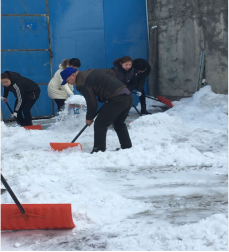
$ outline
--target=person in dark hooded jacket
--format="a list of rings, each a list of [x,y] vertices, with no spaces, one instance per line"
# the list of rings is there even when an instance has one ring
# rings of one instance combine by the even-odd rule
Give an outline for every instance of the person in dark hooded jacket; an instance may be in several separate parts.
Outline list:
[[[18,123],[22,126],[28,126],[32,125],[32,118],[31,113],[30,111],[33,106],[39,97],[40,93],[40,89],[38,85],[33,81],[29,79],[22,76],[18,73],[10,71],[5,71],[5,72],[1,74],[1,81],[4,87],[4,90],[2,99],[3,101],[7,101],[7,99],[9,92],[12,92],[16,98],[14,109],[14,112],[12,116],[17,118]]]
[[[133,68],[135,69],[137,78],[137,85],[136,89],[138,92],[138,94],[141,106],[141,114],[147,114],[145,115],[151,114],[147,111],[146,106],[146,100],[145,95],[144,86],[146,79],[149,75],[151,71],[151,67],[149,63],[145,60],[140,58],[136,58],[138,59],[133,60]]]

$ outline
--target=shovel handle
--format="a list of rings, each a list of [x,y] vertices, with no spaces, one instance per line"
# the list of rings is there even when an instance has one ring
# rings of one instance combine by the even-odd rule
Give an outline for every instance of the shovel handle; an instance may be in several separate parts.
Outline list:
[[[5,102],[12,114],[13,114],[13,112],[7,101],[5,101]]]
[[[147,95],[145,95],[145,97],[158,101],[160,101],[158,99]],[[134,94],[138,94],[136,92],[132,92]],[[143,94],[142,96],[144,96]]]
[[[142,115],[133,103],[132,105],[140,116],[142,116]]]
[[[12,190],[6,181],[2,174],[1,175],[1,181],[7,190],[17,206],[22,214],[25,214],[25,210],[24,209],[17,198]]]
[[[74,143],[76,140],[83,132],[88,126],[87,123],[84,127],[77,135],[72,141],[71,143]]]
[[[89,125],[86,124],[83,128],[72,141],[71,143],[74,143],[76,140],[83,132]],[[104,105],[97,111],[97,112],[94,118],[98,115]]]
[[[9,105],[7,101],[5,101],[5,102],[12,114],[14,113]],[[21,125],[18,120],[17,117],[14,116],[15,119],[19,125]]]

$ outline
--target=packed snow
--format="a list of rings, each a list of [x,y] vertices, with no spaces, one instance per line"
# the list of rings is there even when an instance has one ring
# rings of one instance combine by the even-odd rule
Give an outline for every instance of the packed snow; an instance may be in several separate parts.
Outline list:
[[[44,230],[6,231],[1,234],[1,251],[70,251],[74,250],[97,251],[228,251],[228,187],[227,183],[228,165],[228,96],[212,92],[210,86],[205,86],[195,93],[192,97],[173,102],[174,107],[164,111],[160,103],[147,98],[147,107],[152,114],[140,117],[127,124],[133,147],[129,149],[114,151],[119,145],[117,136],[111,125],[107,133],[107,151],[89,154],[93,147],[93,126],[88,127],[77,140],[83,147],[82,151],[77,147],[64,150],[60,152],[51,149],[50,142],[70,142],[85,125],[85,107],[80,109],[66,106],[66,110],[57,117],[55,123],[42,130],[27,130],[14,124],[10,126],[1,122],[1,153],[2,173],[21,203],[71,203],[73,220],[76,227],[70,230]],[[6,192],[2,194],[2,203],[14,203],[9,194]],[[83,99],[73,96],[74,103],[85,105]],[[136,112],[131,108],[130,115]],[[38,119],[34,124],[40,124]]]

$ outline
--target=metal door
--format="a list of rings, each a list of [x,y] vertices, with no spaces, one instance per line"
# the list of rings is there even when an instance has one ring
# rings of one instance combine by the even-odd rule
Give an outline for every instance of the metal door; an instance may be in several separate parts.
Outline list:
[[[145,0],[45,0],[34,1],[28,0],[5,0],[1,2],[2,14],[2,67],[1,72],[8,70],[19,72],[21,75],[31,79],[40,85],[42,91],[39,99],[32,109],[32,115],[36,117],[44,117],[56,114],[57,107],[53,108],[52,99],[48,97],[47,90],[47,85],[51,78],[58,68],[63,59],[68,59],[74,57],[79,58],[82,64],[81,71],[93,68],[111,68],[114,59],[127,55],[134,59],[139,57],[148,60],[148,40],[146,6]],[[3,118],[5,119],[11,117],[7,107],[2,104]],[[9,98],[9,103],[13,106],[15,99],[12,94]],[[135,105],[139,99],[135,98]]]
[[[1,72],[8,71],[15,71],[39,84],[41,91],[40,97],[31,110],[33,117],[43,117],[53,115],[52,102],[47,95],[47,81],[50,80],[51,74],[51,53],[48,22],[48,0],[40,0],[35,2],[28,0],[21,1],[15,0],[6,0],[1,2],[1,50]],[[10,112],[6,106],[2,105],[2,110],[3,118],[6,119],[10,118]],[[8,99],[8,102],[13,109],[15,99],[14,95],[10,91]]]

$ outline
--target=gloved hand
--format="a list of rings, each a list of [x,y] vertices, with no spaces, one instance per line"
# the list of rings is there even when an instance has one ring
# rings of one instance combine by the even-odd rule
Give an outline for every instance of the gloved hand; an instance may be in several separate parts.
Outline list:
[[[75,95],[73,94],[72,94],[68,97],[73,97]]]
[[[1,100],[5,102],[7,102],[7,98],[3,97],[1,97]]]
[[[139,90],[138,92],[137,90],[136,95],[140,97],[142,94]]]
[[[17,118],[17,113],[15,112],[10,116]]]

